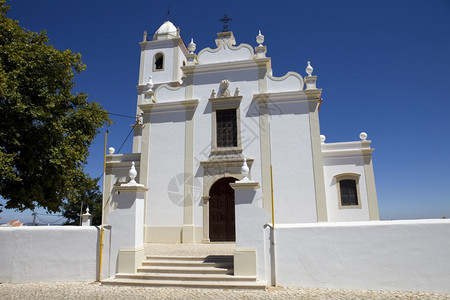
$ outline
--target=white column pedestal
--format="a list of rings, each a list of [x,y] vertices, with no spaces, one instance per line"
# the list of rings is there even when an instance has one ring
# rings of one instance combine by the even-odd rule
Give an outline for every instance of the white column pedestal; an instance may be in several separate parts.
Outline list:
[[[82,215],[82,226],[91,226],[92,224],[92,215],[88,213],[86,213]]]
[[[261,207],[262,203],[258,203],[259,198],[262,198],[262,194],[256,192],[260,186],[258,182],[248,181],[238,181],[229,185],[235,190],[235,213],[236,235],[236,247],[234,255],[234,274],[237,276],[257,276],[258,279],[265,280],[265,264],[264,241],[264,226],[270,219],[270,215]]]
[[[114,189],[114,194],[111,201],[114,203],[115,209],[108,214],[106,219],[111,228],[111,259],[110,266],[111,274],[120,273],[136,273],[138,268],[145,257],[144,250],[144,200],[145,192],[149,189],[141,185],[122,185]]]

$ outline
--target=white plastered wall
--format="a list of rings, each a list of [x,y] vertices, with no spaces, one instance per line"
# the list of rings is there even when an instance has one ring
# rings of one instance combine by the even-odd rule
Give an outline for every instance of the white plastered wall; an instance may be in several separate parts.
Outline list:
[[[104,197],[103,201],[104,207],[104,211],[102,223],[106,225],[106,216],[114,209],[114,205],[112,201],[112,191],[115,185],[128,182],[130,179],[128,174],[134,160],[137,173],[136,181],[139,181],[140,169],[140,153],[134,153],[132,154],[124,154],[106,155],[106,170],[104,182]]]
[[[298,103],[280,104],[273,104],[269,111],[271,150],[271,155],[273,170],[273,187],[275,214],[276,223],[290,223],[317,222],[317,217],[314,184],[314,177],[311,144],[309,117],[309,108],[307,102],[296,102]]]
[[[150,117],[150,123],[144,126],[150,126],[150,132],[148,172],[148,182],[144,183],[150,189],[147,193],[147,198],[146,225],[152,227],[182,227],[183,223],[184,201],[183,203],[184,183],[184,164],[185,142],[185,125],[186,115],[185,111],[177,111],[179,112],[156,113],[152,113]]]
[[[171,40],[167,40],[169,41],[165,41],[166,45],[164,45],[160,48],[151,48],[145,51],[145,61],[143,75],[143,82],[140,84],[146,84],[150,76],[154,77],[152,79],[155,84],[161,83],[172,82],[173,80],[173,68],[175,53],[175,51],[178,51]],[[154,57],[158,53],[164,53],[164,64],[162,70],[153,70]]]
[[[181,39],[177,38],[176,39],[160,40],[151,41],[146,43],[140,43],[144,53],[141,56],[140,85],[146,84],[150,76],[152,76],[153,82],[157,84],[167,83],[181,80],[182,72],[180,68],[186,60],[187,51]],[[159,70],[155,70],[154,65],[154,56],[158,53],[164,54],[163,69]]]
[[[295,286],[316,288],[386,290],[421,291],[443,293],[450,293],[450,251],[450,239],[450,220],[414,220],[410,221],[380,221],[358,222],[302,224],[279,225],[276,230],[276,255],[277,283],[281,286]]]
[[[0,228],[0,239],[1,243],[0,252],[0,282],[35,282],[78,281],[97,281],[100,232],[99,227],[89,226],[84,227],[72,226],[34,226],[16,228]],[[106,266],[109,258],[105,256],[103,258]],[[107,268],[103,268],[102,273],[107,272]]]

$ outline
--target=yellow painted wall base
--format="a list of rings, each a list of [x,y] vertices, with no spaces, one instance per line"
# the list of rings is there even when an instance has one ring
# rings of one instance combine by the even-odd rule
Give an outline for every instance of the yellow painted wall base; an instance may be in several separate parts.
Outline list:
[[[192,225],[185,225],[183,226],[182,235],[182,243],[194,243],[195,241],[195,227]]]
[[[257,276],[256,253],[256,249],[252,248],[236,248],[234,254],[234,275],[239,276]]]
[[[191,225],[186,225],[183,227],[182,234],[182,243],[200,243],[202,242],[203,232],[203,227],[198,227]]]
[[[142,262],[145,258],[144,247],[138,248],[121,248],[119,251],[118,260],[118,264],[117,273],[137,273],[137,268],[141,266]]]
[[[169,244],[190,243],[202,243],[203,227],[190,226],[178,227],[156,227],[144,226],[144,232],[145,230],[144,239],[144,243],[165,243]]]

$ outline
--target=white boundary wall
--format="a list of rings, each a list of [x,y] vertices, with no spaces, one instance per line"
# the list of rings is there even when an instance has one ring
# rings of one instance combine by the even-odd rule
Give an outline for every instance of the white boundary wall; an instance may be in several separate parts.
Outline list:
[[[450,293],[450,220],[413,220],[409,221],[384,221],[277,225],[275,232],[277,284],[281,286],[314,287],[341,289],[398,290],[411,291],[422,291],[444,293]]]
[[[55,226],[47,227],[43,226],[31,227],[0,228],[0,282],[16,282],[91,281],[97,280],[100,232],[99,227],[89,226],[84,227],[74,226]]]

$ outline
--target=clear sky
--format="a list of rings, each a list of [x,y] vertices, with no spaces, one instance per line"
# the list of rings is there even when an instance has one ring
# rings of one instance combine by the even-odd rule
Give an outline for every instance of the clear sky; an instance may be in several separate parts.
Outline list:
[[[187,45],[192,37],[197,45],[197,52],[206,47],[215,48],[214,38],[223,27],[218,20],[226,14],[233,19],[229,24],[238,44],[245,43],[256,46],[255,38],[260,29],[265,37],[266,55],[272,58],[273,75],[280,76],[291,70],[305,75],[306,61],[311,61],[324,100],[320,111],[321,133],[331,142],[359,140],[359,133],[364,130],[372,141],[374,168],[381,219],[441,218],[450,214],[450,0],[370,0],[222,1],[110,1],[12,0],[8,17],[19,20],[22,26],[34,31],[46,30],[51,42],[56,48],[80,53],[88,69],[76,78],[76,91],[83,91],[110,112],[133,117],[136,109],[140,46],[143,32],[154,33],[167,18],[168,5],[170,9],[169,19],[180,29],[182,38]],[[133,119],[111,115],[115,124],[109,128],[108,145],[118,150],[130,131]],[[86,170],[95,178],[102,174],[105,127],[93,144]],[[4,221],[15,216],[26,222],[32,219],[29,211],[21,215],[6,211],[0,214]],[[131,153],[131,137],[119,153]]]

